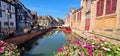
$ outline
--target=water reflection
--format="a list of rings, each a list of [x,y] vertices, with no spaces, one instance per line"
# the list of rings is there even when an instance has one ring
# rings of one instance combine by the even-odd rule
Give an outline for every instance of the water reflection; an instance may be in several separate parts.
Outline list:
[[[45,34],[41,36],[38,36],[30,40],[25,43],[24,43],[19,46],[22,50],[22,47],[24,47],[23,52],[21,56],[53,56],[53,52],[54,52],[65,43],[65,38],[62,33],[61,29],[53,29],[52,31],[48,32]]]

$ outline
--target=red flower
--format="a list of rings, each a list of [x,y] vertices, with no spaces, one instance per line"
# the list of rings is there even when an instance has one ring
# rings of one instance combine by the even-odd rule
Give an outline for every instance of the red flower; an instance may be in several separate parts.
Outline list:
[[[58,52],[63,52],[63,49],[62,48],[58,48],[57,51]]]
[[[97,38],[97,36],[94,36],[94,38]]]
[[[106,50],[103,50],[104,53],[106,53]]]

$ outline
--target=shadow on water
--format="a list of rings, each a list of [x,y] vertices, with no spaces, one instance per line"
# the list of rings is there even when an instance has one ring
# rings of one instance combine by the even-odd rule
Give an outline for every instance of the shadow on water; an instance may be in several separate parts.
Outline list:
[[[21,56],[48,56],[49,54],[49,56],[53,55],[54,51],[56,51],[56,49],[60,47],[64,44],[65,40],[64,36],[63,35],[61,30],[59,29],[54,29],[42,35],[36,37],[32,39],[31,39],[28,41],[18,46],[20,47],[17,48],[21,49],[22,53],[21,52]],[[49,50],[50,49],[52,50]],[[38,51],[35,51],[36,50]],[[36,54],[33,54],[34,53]]]

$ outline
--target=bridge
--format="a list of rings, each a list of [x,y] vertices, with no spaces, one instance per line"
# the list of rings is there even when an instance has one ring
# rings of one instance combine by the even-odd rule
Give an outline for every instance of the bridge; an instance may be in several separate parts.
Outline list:
[[[69,25],[63,25],[61,26],[52,26],[55,27],[61,28],[64,27],[69,27]]]

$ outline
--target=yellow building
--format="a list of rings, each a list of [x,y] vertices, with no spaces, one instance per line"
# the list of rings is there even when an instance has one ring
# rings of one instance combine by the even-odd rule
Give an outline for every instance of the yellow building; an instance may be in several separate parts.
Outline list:
[[[71,28],[72,28],[73,32],[75,32],[82,35],[83,32],[87,32],[91,33],[89,32],[94,32],[100,35],[102,34],[102,35],[114,37],[116,39],[120,39],[120,35],[119,37],[120,33],[120,9],[119,4],[120,6],[120,0],[81,0],[81,8],[77,10],[76,10],[72,8],[71,7],[69,16],[66,16],[66,20],[65,22],[66,24],[70,24]]]

